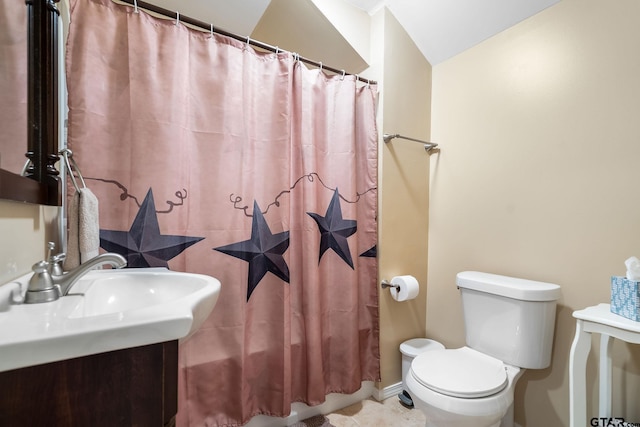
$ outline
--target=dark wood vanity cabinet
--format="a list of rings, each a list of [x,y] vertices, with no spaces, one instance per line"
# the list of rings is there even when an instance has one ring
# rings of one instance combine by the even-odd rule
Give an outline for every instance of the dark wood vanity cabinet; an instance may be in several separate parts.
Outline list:
[[[98,354],[4,372],[0,372],[0,426],[23,427],[49,426],[54,427],[84,427],[175,426],[175,416],[177,412],[178,341],[162,343]]]

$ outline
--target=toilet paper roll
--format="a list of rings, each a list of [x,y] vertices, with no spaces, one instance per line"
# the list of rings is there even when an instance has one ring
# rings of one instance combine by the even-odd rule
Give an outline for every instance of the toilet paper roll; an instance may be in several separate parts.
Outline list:
[[[391,283],[392,285],[396,285],[398,287],[391,287],[390,290],[393,299],[397,301],[404,301],[414,299],[418,295],[419,291],[419,284],[416,278],[410,275],[405,275],[401,276],[396,276],[392,278]]]

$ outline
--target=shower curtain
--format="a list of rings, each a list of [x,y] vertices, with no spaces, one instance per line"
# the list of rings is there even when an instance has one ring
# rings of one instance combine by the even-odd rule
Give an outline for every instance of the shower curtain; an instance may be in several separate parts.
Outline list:
[[[376,241],[377,237],[377,132],[375,122],[376,87],[358,84],[353,76],[328,76],[318,70],[309,70],[289,53],[261,53],[241,41],[196,30],[106,0],[72,0],[71,24],[66,55],[69,114],[68,143],[100,205],[100,236],[102,249],[123,254],[131,267],[160,267],[215,276],[223,285],[216,307],[200,329],[180,345],[179,403],[178,424],[182,426],[233,426],[243,424],[256,414],[288,416],[293,401],[319,405],[330,392],[352,393],[359,389],[363,380],[379,380],[379,369]]]

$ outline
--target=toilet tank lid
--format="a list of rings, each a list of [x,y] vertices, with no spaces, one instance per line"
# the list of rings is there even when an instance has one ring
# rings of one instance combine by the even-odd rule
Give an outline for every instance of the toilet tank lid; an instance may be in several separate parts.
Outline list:
[[[520,300],[529,301],[554,301],[560,298],[560,286],[555,284],[505,276],[475,271],[465,271],[457,274],[456,279],[456,283],[458,287],[480,291]]]

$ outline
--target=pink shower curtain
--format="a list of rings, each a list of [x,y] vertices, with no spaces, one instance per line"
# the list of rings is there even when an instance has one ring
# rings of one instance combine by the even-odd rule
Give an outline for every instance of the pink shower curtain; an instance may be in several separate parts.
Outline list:
[[[377,139],[375,123],[376,88],[356,84],[354,76],[328,76],[316,70],[309,70],[289,53],[261,53],[239,41],[198,31],[104,0],[74,0],[67,54],[67,78],[69,94],[69,146],[100,203],[101,248],[124,254],[131,267],[163,267],[214,276],[222,282],[221,295],[211,316],[180,348],[179,426],[231,426],[243,424],[256,414],[289,415],[292,402],[321,403],[328,392],[354,393],[364,380],[379,380],[376,238],[377,184]]]

